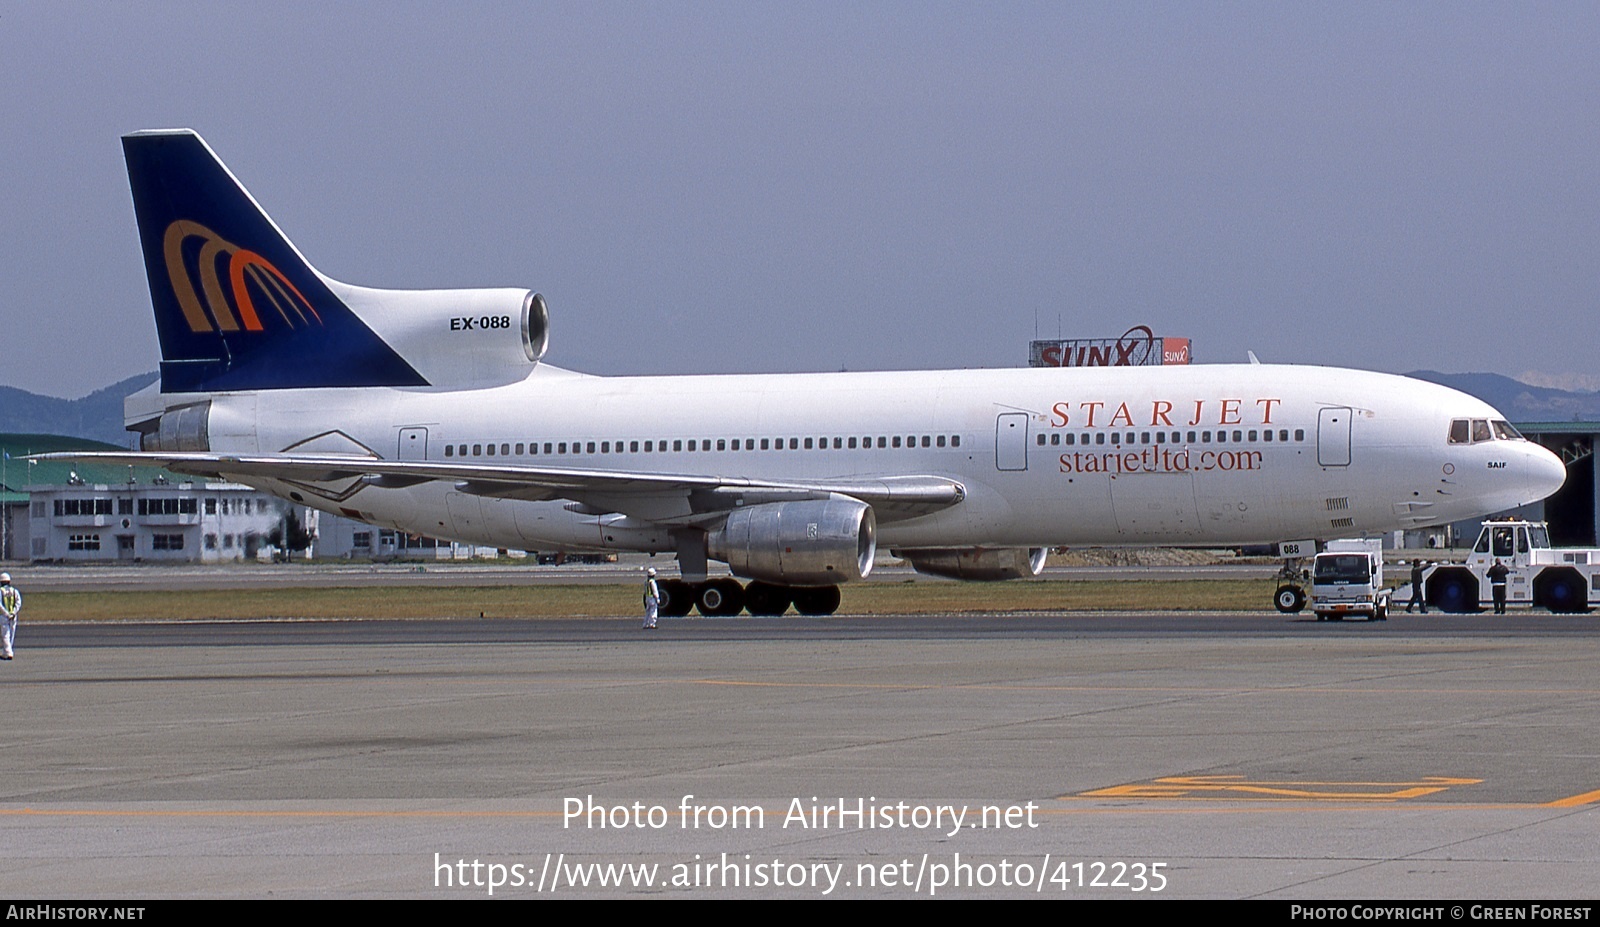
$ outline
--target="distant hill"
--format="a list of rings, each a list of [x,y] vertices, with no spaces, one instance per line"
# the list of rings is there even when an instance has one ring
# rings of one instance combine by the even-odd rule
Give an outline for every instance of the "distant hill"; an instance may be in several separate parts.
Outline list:
[[[1502,375],[1483,373],[1446,374],[1433,371],[1417,371],[1407,375],[1447,386],[1484,400],[1508,416],[1512,422],[1533,422],[1600,421],[1600,393],[1572,392],[1551,388],[1531,386]]]
[[[62,435],[104,442],[120,448],[129,447],[130,434],[123,429],[123,398],[156,381],[158,374],[152,372],[129,378],[74,400],[45,396],[10,387],[0,387],[0,432]]]

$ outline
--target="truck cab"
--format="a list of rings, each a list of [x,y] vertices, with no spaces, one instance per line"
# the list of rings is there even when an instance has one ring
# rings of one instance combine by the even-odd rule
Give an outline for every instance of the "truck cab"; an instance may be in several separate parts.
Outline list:
[[[1385,588],[1381,543],[1379,539],[1331,540],[1323,552],[1317,553],[1312,564],[1311,605],[1318,620],[1340,620],[1347,616],[1359,615],[1370,620],[1386,620],[1392,590]]]

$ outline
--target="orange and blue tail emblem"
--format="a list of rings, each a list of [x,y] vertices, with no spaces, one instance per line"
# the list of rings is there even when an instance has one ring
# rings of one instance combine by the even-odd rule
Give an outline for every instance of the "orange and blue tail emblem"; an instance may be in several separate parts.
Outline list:
[[[427,381],[338,298],[198,135],[188,130],[164,130],[129,134],[123,141],[162,352],[162,391],[175,392],[367,386],[426,386]]]

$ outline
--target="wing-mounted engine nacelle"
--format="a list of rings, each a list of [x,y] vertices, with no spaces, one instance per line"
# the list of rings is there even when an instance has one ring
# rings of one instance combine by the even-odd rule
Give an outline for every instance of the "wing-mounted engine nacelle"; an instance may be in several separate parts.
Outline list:
[[[707,536],[708,556],[728,563],[732,572],[745,578],[792,586],[825,586],[863,580],[871,571],[876,552],[876,519],[869,505],[852,498],[758,504],[733,511],[721,528]]]
[[[210,450],[210,430],[211,400],[164,409],[156,415],[126,426],[139,435],[139,450],[146,452],[201,452]]]
[[[996,581],[1026,578],[1039,575],[1044,566],[1047,553],[1047,548],[1012,548],[992,549],[971,548],[967,549],[938,549],[894,550],[893,555],[909,561],[917,572],[949,578],[972,581]]]
[[[549,339],[549,317],[544,297],[530,290],[510,288],[446,290],[388,290],[349,286],[335,281],[329,283],[348,306],[432,385],[451,388],[474,388],[523,380],[546,353]]]

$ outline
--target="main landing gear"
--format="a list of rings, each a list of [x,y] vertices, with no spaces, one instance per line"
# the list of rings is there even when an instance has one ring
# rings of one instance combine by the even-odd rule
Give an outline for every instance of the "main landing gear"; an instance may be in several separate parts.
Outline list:
[[[784,614],[791,605],[803,616],[824,616],[833,614],[840,605],[841,595],[838,586],[812,587],[791,587],[755,581],[743,586],[732,577],[719,577],[698,584],[674,579],[659,581],[658,586],[661,596],[659,611],[665,617],[684,617],[693,609],[708,617],[727,617],[736,615],[745,610],[755,616],[776,616]]]

